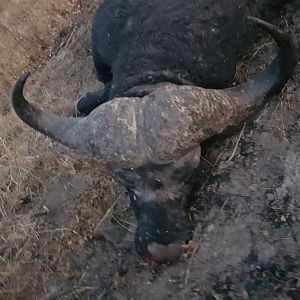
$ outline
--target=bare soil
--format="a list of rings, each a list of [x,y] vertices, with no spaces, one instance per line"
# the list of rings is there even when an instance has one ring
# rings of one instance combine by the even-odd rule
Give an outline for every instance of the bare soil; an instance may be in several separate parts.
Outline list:
[[[20,73],[38,66],[50,53],[50,48],[52,48],[60,33],[64,30],[72,25],[72,15],[79,13],[80,9],[80,0],[64,0],[60,1],[56,0],[1,0],[0,5],[0,100],[0,115],[6,112],[10,108],[6,101],[1,100],[8,97],[12,83]]]
[[[136,254],[133,241],[135,222],[123,189],[117,183],[105,167],[98,162],[81,156],[29,129],[11,111],[1,118],[0,127],[0,299],[196,299],[215,300],[244,299],[296,300],[300,298],[300,124],[300,65],[295,75],[280,95],[266,106],[254,122],[248,122],[242,133],[207,148],[195,179],[192,212],[195,224],[194,251],[175,264],[162,266],[156,270],[151,270]],[[51,59],[34,73],[27,86],[26,96],[52,112],[68,115],[75,99],[85,93],[101,86],[94,76],[90,48],[90,31],[92,15],[98,4],[97,0],[88,0],[83,4],[74,24],[56,44]],[[238,79],[258,71],[268,62],[275,53],[274,45],[268,40],[262,40],[239,68]],[[285,29],[293,28],[300,40],[300,10],[290,4],[280,23]]]

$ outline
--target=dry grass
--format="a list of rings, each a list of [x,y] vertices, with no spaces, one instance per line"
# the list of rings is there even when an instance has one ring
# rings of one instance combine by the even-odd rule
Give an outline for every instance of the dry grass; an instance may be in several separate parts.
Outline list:
[[[84,158],[48,139],[26,126],[14,114],[10,113],[0,119],[1,136],[0,141],[0,287],[0,298],[13,299],[17,296],[31,295],[48,295],[48,282],[70,280],[76,284],[82,275],[69,261],[70,251],[84,252],[83,247],[100,231],[105,220],[112,215],[117,216],[115,205],[120,198],[113,178],[107,174],[107,170],[95,161]],[[48,214],[51,221],[43,223],[43,217]],[[57,203],[57,207],[52,203],[57,197],[63,200]]]
[[[23,207],[27,201],[32,202],[39,198],[39,193],[44,180],[36,174],[35,169],[37,162],[41,160],[41,156],[45,156],[45,154],[41,155],[36,146],[40,137],[39,135],[24,127],[19,120],[9,114],[3,117],[0,122],[1,133],[0,144],[0,242],[0,286],[4,287],[17,278],[18,267],[21,261],[30,259],[32,253],[27,249],[37,241],[39,237],[35,227],[36,223],[31,217],[31,212]],[[59,162],[51,161],[44,161],[46,168],[50,169]]]
[[[31,219],[28,211],[23,208],[24,203],[36,201],[40,197],[43,185],[47,177],[43,178],[37,170],[39,165],[43,165],[43,170],[49,175],[60,167],[65,170],[71,171],[73,162],[66,160],[62,162],[62,158],[58,158],[49,151],[52,143],[47,140],[43,140],[42,147],[38,147],[42,137],[26,127],[15,117],[11,113],[0,118],[0,241],[0,262],[0,286],[6,282],[6,278],[11,275],[8,269],[15,270],[16,266],[12,267],[11,262],[21,257],[24,246],[27,242],[38,239],[38,235],[35,230],[35,222]],[[71,24],[70,15],[78,12],[78,6],[81,1],[73,0],[59,1],[55,0],[45,1],[22,1],[18,0],[12,1],[3,0],[0,4],[0,51],[1,55],[0,62],[1,67],[0,76],[0,93],[1,97],[0,106],[0,113],[8,108],[8,97],[11,84],[15,77],[25,70],[38,66],[49,54],[52,46],[60,31]]]
[[[13,298],[17,295],[22,295],[33,289],[32,293],[47,294],[46,283],[57,277],[52,269],[53,259],[61,277],[76,282],[81,275],[61,257],[71,249],[83,247],[101,228],[103,222],[110,214],[114,214],[114,208],[119,198],[114,180],[107,173],[104,167],[92,160],[83,159],[78,155],[57,144],[24,125],[17,117],[10,113],[0,119],[1,136],[0,141],[0,280],[0,298]],[[58,182],[59,190],[54,191],[57,197],[64,197],[64,202],[58,204],[58,212],[49,210],[43,203],[47,201],[48,189],[52,182]],[[59,221],[60,213],[64,206],[69,207],[73,212],[64,222],[62,226],[44,223],[37,217],[51,213],[54,217],[54,222]],[[30,287],[29,277],[40,286]],[[78,180],[72,183],[72,178],[77,176]],[[44,277],[39,281],[40,271]],[[36,270],[28,268],[28,264]],[[67,217],[63,212],[62,217]],[[76,192],[71,193],[75,188]],[[44,254],[45,249],[48,254]],[[84,170],[93,170],[88,172]]]

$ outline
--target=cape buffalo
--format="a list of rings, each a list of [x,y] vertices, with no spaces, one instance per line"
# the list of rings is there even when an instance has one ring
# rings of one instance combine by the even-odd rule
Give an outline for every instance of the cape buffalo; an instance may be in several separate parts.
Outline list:
[[[99,79],[106,83],[104,90],[91,96],[97,96],[103,104],[97,107],[84,118],[66,118],[43,111],[26,100],[23,95],[23,89],[28,75],[21,76],[16,83],[12,95],[12,104],[19,117],[31,127],[65,145],[102,161],[112,168],[128,190],[133,208],[138,222],[135,238],[137,252],[145,258],[161,262],[171,261],[179,257],[183,251],[184,245],[191,237],[191,223],[183,208],[186,198],[186,181],[200,162],[200,144],[210,138],[230,131],[256,113],[267,100],[280,91],[292,74],[298,60],[297,44],[292,37],[271,24],[254,17],[248,18],[271,35],[279,47],[278,55],[263,73],[241,85],[222,89],[211,89],[212,85],[218,88],[228,85],[233,76],[236,63],[243,52],[243,43],[247,44],[247,32],[251,33],[246,16],[251,8],[249,3],[259,3],[259,1],[170,1],[113,0],[105,2],[95,16],[93,34],[93,54]]]

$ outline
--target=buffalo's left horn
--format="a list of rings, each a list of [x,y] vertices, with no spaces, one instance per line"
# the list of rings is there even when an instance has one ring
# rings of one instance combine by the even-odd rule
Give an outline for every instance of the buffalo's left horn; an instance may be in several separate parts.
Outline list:
[[[130,98],[131,100],[129,104],[125,101],[120,100],[102,105],[96,109],[97,113],[92,113],[84,118],[69,118],[56,115],[44,111],[29,102],[24,98],[23,89],[29,74],[25,74],[18,79],[14,87],[12,94],[12,105],[15,111],[20,118],[31,127],[61,143],[82,153],[89,154],[107,163],[122,165],[139,163],[143,162],[144,157],[140,149],[136,125],[136,112],[134,108],[134,98]]]

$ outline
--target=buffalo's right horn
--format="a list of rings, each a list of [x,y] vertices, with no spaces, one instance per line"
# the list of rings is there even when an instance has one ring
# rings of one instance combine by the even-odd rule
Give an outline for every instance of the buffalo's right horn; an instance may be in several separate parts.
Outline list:
[[[258,74],[254,79],[250,79],[245,83],[230,89],[233,94],[234,95],[238,94],[246,98],[252,99],[253,102],[257,102],[257,99],[266,99],[280,92],[284,85],[291,77],[299,59],[298,48],[298,43],[293,36],[282,31],[275,26],[258,18],[250,16],[248,19],[256,23],[272,36],[272,38],[276,41],[278,48],[278,53],[276,57],[273,61],[262,74]]]

